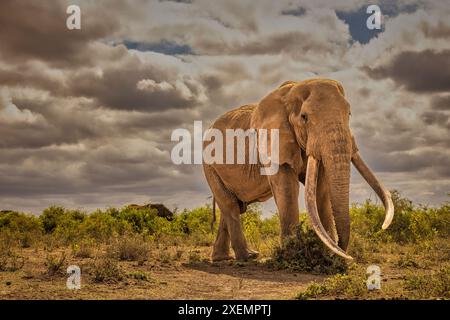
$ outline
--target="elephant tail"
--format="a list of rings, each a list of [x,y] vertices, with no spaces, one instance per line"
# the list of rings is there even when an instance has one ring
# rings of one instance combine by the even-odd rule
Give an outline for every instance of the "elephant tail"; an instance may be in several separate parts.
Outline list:
[[[210,226],[211,232],[214,232],[214,227],[216,220],[216,203],[214,195],[213,194],[212,201],[212,220]]]

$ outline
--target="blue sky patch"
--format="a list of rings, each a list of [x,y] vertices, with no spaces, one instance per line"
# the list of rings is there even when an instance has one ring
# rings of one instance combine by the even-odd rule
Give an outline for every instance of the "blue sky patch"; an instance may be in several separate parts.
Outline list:
[[[373,30],[368,29],[366,25],[367,20],[371,14],[366,13],[368,5],[361,7],[355,11],[336,11],[336,15],[349,26],[349,30],[353,40],[362,44],[368,43],[371,39],[375,37],[380,33],[384,31],[384,24],[380,30],[375,29]],[[412,4],[401,6],[394,2],[383,2],[379,5],[384,18],[388,17],[392,18],[402,13],[410,13],[415,12],[418,8],[418,4]]]
[[[180,45],[176,43],[167,40],[163,40],[159,42],[155,43],[138,42],[126,40],[122,42],[128,49],[132,49],[145,52],[146,51],[151,51],[161,53],[168,55],[176,55],[189,54],[193,54],[192,48],[187,45]]]

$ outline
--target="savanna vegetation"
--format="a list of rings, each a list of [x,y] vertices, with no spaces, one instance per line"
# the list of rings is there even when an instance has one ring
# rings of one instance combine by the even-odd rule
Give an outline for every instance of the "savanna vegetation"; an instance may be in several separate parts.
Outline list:
[[[158,216],[155,210],[129,208],[98,210],[90,213],[54,206],[46,209],[38,216],[14,211],[0,213],[0,299],[37,298],[64,299],[68,298],[181,299],[235,298],[304,299],[450,299],[450,202],[437,207],[428,207],[414,204],[394,191],[395,217],[393,223],[386,231],[381,230],[384,214],[383,206],[369,201],[351,206],[352,229],[350,251],[355,260],[347,263],[327,250],[309,226],[306,215],[302,215],[296,236],[283,243],[279,244],[279,220],[276,214],[264,219],[259,206],[251,206],[241,219],[249,246],[261,252],[258,260],[246,262],[230,261],[212,263],[209,258],[216,233],[210,230],[211,208],[207,206],[175,213],[174,219],[170,221]],[[66,286],[68,265],[79,265],[82,273],[82,290],[69,290]],[[366,269],[369,265],[378,265],[381,270],[381,290],[368,290]]]

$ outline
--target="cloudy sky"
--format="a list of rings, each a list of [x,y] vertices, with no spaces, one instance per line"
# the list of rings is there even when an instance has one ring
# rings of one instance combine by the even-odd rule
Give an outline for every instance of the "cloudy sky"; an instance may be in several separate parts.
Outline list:
[[[205,203],[210,193],[199,165],[172,165],[170,152],[175,143],[170,141],[171,132],[177,128],[192,129],[194,120],[203,120],[206,125],[225,111],[243,104],[257,101],[284,81],[326,77],[341,81],[352,106],[351,126],[364,158],[389,189],[397,189],[415,201],[435,206],[449,199],[450,183],[450,6],[446,0],[438,1],[340,1],[332,8],[329,1],[196,1],[24,1],[2,0],[0,8],[0,209],[19,209],[34,212],[53,204],[86,209],[162,200],[171,207],[193,207]],[[361,178],[353,171],[350,201],[359,201],[375,195]],[[379,4],[383,14],[383,30],[368,30],[366,9],[369,4]],[[68,30],[66,9],[72,3],[81,7],[81,30]]]

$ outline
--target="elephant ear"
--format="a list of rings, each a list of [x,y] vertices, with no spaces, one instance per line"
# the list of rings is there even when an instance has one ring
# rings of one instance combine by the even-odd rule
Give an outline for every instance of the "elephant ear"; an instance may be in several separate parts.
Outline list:
[[[281,84],[278,88],[280,88],[286,85],[291,85],[295,85],[297,82],[289,80],[290,81],[286,81]],[[293,86],[289,86],[291,87]]]
[[[295,137],[295,133],[289,122],[288,111],[288,106],[286,98],[290,90],[295,86],[296,82],[289,81],[284,83],[279,87],[261,100],[257,106],[252,117],[251,126],[259,131],[262,129],[267,129],[267,142],[258,138],[258,151],[262,154],[267,154],[273,162],[277,162],[279,166],[287,164],[293,168],[296,172],[300,172],[302,165],[302,159],[300,149]],[[273,156],[271,148],[274,137],[272,129],[278,129],[278,159]]]

